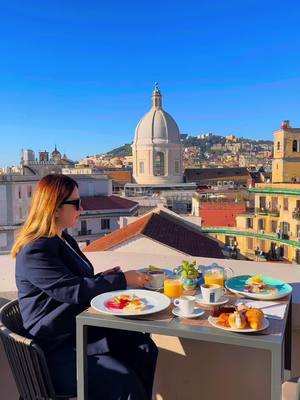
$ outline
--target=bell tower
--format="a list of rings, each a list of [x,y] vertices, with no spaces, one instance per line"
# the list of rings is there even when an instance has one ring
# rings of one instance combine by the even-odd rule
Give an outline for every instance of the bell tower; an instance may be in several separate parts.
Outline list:
[[[274,153],[272,165],[272,183],[283,183],[300,182],[300,128],[292,128],[290,124],[289,120],[284,120],[281,125],[280,130],[274,132]]]

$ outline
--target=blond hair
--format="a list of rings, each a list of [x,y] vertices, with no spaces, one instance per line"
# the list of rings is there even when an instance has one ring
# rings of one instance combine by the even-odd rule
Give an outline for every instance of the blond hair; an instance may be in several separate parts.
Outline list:
[[[67,199],[78,185],[73,179],[65,175],[55,174],[51,174],[42,178],[38,183],[33,196],[29,213],[24,223],[19,232],[16,240],[12,248],[11,253],[12,257],[15,257],[25,246],[41,237],[52,237],[57,234],[57,230],[55,214],[56,210],[61,206],[62,202]]]

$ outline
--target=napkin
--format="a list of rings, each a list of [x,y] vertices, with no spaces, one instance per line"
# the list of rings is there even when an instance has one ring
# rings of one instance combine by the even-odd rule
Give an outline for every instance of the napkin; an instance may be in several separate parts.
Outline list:
[[[287,305],[282,303],[276,302],[267,301],[253,300],[243,299],[242,301],[240,300],[236,301],[236,304],[242,303],[247,304],[247,306],[254,308],[258,308],[262,310],[264,313],[266,317],[276,319],[283,319],[284,317]]]

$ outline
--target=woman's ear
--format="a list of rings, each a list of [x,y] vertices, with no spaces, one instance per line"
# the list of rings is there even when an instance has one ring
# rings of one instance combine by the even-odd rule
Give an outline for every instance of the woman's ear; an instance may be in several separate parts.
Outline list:
[[[60,211],[61,211],[59,207],[55,210],[55,218],[59,218],[60,216]]]

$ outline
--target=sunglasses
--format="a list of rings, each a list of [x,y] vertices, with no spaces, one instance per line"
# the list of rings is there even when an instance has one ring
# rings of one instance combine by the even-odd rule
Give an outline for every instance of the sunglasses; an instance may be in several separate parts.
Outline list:
[[[80,209],[81,205],[81,200],[79,197],[78,199],[72,200],[66,200],[61,203],[61,205],[68,204],[73,205],[75,206],[77,211]]]

